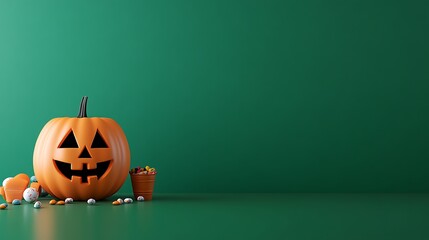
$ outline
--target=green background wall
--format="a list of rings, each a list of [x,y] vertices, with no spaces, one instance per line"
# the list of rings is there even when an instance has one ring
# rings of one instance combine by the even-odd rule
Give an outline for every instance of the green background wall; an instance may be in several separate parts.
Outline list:
[[[130,142],[133,166],[150,164],[159,169],[156,192],[428,192],[429,185],[429,5],[423,1],[338,1],[332,0],[274,1],[223,0],[91,1],[24,0],[20,1],[0,1],[0,152],[0,179],[20,173],[32,174],[32,156],[34,144],[43,125],[53,117],[76,116],[81,96],[89,95],[88,115],[114,118],[123,128]],[[120,191],[131,192],[129,179]]]

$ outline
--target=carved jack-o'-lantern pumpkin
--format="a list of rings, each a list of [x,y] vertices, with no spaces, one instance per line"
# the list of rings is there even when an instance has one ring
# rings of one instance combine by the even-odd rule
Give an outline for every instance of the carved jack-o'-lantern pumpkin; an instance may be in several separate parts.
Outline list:
[[[101,199],[108,197],[117,192],[126,180],[130,164],[130,153],[128,143],[123,130],[113,119],[96,117],[88,118],[86,114],[87,97],[83,97],[78,117],[74,118],[63,117],[50,120],[44,127],[39,135],[34,149],[33,162],[34,173],[40,184],[47,192],[56,197],[62,199],[69,197],[78,200],[86,200],[90,198]]]

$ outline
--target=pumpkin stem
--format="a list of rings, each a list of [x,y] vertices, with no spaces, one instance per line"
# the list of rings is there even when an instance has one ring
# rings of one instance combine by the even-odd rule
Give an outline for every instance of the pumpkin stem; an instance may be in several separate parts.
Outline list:
[[[84,96],[81,101],[79,113],[77,117],[78,118],[82,118],[87,117],[87,114],[86,109],[88,97],[86,96]]]

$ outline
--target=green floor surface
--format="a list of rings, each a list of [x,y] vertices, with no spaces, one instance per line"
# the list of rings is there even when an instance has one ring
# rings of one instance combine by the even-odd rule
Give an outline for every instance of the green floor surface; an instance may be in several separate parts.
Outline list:
[[[24,203],[18,206],[11,205],[5,210],[0,210],[0,239],[36,239],[45,240],[56,239],[199,239],[318,239],[429,239],[429,194],[156,194],[153,201],[139,202],[114,207],[111,203],[117,196],[91,206],[83,202],[76,202],[70,205],[60,206],[48,206],[49,199],[42,199],[43,207],[35,210],[32,204]]]

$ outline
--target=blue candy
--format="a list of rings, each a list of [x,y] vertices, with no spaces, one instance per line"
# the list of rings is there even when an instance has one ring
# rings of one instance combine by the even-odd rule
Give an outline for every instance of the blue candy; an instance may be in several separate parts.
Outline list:
[[[20,205],[21,204],[21,200],[17,199],[14,199],[12,202],[13,205]]]
[[[36,177],[34,176],[33,175],[30,179],[31,182],[38,182]]]

